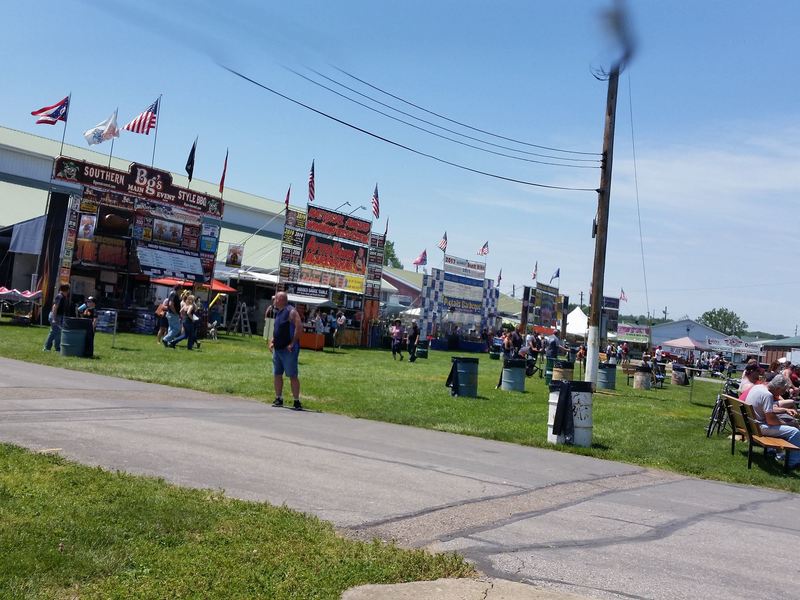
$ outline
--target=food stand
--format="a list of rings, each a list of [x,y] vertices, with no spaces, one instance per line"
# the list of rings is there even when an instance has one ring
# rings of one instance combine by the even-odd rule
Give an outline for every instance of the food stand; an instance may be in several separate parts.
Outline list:
[[[58,284],[71,283],[74,302],[91,295],[98,298],[98,308],[115,310],[120,330],[151,333],[155,298],[151,279],[170,277],[196,285],[211,284],[223,213],[223,199],[173,185],[171,173],[133,162],[127,172],[63,156],[55,159],[53,178],[77,185],[80,192],[70,196],[57,268],[46,264],[42,276],[47,279],[47,272],[55,274]]]
[[[288,209],[281,249],[280,267],[278,288],[287,292],[290,302],[300,309],[304,323],[315,313],[329,308],[334,317],[341,311],[347,321],[344,327],[337,331],[337,345],[356,346],[367,345],[367,323],[378,316],[385,236],[371,232],[371,222],[366,220],[309,204],[306,212]],[[321,334],[317,332],[312,323],[308,323],[301,338],[301,347],[319,348]]]

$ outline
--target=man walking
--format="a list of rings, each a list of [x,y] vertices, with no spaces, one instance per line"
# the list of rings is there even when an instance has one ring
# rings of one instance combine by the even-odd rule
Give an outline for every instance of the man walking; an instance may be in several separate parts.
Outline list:
[[[55,296],[50,314],[49,315],[49,320],[51,327],[43,349],[45,351],[50,351],[54,345],[56,352],[60,352],[61,342],[61,331],[64,319],[66,317],[69,304],[70,284],[62,284],[59,288],[59,293]]]
[[[300,394],[300,383],[298,373],[298,362],[300,346],[299,342],[302,331],[302,322],[298,313],[294,307],[288,303],[288,297],[286,292],[278,292],[274,297],[275,316],[273,337],[270,341],[270,349],[273,353],[273,368],[275,395],[273,406],[283,407],[283,378],[284,372],[290,380],[290,384],[293,397],[293,410],[302,410],[302,405],[299,398]]]

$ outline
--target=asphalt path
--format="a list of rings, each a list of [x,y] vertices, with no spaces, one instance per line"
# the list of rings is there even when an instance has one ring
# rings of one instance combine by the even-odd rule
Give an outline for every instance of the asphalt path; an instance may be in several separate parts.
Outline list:
[[[393,539],[402,545],[461,552],[485,574],[593,598],[784,598],[799,597],[800,495],[700,480],[651,469],[541,449],[322,413],[277,409],[252,400],[167,387],[0,359],[0,441],[60,454],[85,464],[161,477],[182,486],[221,489],[230,496],[288,506],[332,521],[341,532],[352,537]],[[743,457],[720,454],[720,460],[737,461],[746,469]]]

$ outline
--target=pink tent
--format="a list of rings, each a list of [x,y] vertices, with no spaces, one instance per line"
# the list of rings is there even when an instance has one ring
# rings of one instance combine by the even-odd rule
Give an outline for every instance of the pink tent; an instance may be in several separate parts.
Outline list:
[[[41,290],[37,291],[25,291],[21,292],[16,289],[9,289],[5,287],[0,287],[0,300],[11,302],[36,302],[40,299],[42,294]]]
[[[706,351],[712,349],[707,345],[691,338],[687,336],[663,342],[661,346],[666,346],[680,349]]]

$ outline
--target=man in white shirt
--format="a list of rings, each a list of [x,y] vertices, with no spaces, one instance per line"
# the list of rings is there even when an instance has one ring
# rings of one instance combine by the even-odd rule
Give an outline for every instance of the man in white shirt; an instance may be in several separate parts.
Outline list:
[[[753,386],[749,391],[745,402],[752,406],[755,416],[760,428],[762,435],[781,438],[795,445],[800,447],[800,429],[796,426],[786,424],[782,419],[789,419],[796,418],[798,414],[794,408],[792,400],[783,400],[780,396],[789,389],[790,384],[783,375],[778,374],[770,382]],[[800,452],[790,452],[788,465],[790,469],[800,467]]]

